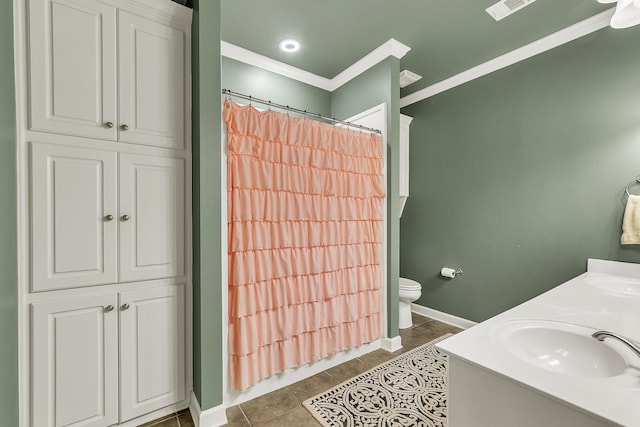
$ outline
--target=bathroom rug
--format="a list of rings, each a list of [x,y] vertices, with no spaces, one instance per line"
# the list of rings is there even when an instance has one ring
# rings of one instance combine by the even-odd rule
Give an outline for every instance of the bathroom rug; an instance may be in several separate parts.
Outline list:
[[[447,379],[447,356],[435,348],[434,344],[452,335],[447,334],[397,357],[357,376],[331,389],[304,401],[303,405],[324,427],[369,426],[385,426],[446,427]]]

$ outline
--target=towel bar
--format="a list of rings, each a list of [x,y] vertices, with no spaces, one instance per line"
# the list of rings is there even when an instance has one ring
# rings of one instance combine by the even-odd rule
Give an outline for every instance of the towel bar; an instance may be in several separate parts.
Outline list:
[[[636,177],[634,181],[628,184],[627,185],[625,189],[626,194],[629,196],[631,195],[629,191],[630,184],[631,185],[636,184],[640,184],[640,175]]]

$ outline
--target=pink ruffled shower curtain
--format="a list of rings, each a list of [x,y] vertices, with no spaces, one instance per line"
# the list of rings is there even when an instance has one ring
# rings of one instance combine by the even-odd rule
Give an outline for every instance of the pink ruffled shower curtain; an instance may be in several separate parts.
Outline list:
[[[226,101],[223,114],[228,134],[229,318],[230,385],[235,389],[243,390],[274,374],[374,340],[380,336],[382,236],[383,205],[385,190],[381,138],[376,135],[338,128],[321,122],[298,118],[272,111],[263,111]]]

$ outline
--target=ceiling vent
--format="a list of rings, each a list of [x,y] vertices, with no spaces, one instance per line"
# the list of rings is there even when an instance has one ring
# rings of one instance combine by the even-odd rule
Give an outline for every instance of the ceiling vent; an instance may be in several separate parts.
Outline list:
[[[536,1],[537,0],[502,0],[486,9],[486,12],[492,16],[496,21],[499,21],[506,17]]]
[[[400,72],[400,87],[403,88],[417,81],[423,77],[419,75],[408,70],[403,70],[405,71]]]

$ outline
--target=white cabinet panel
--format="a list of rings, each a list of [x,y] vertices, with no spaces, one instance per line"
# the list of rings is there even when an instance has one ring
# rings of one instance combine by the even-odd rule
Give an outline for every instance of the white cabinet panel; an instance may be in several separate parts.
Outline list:
[[[119,78],[120,82],[119,141],[179,149],[184,148],[184,92],[185,36],[184,32],[119,10],[118,15],[119,49]]]
[[[39,291],[109,283],[115,282],[117,278],[117,227],[116,164],[117,154],[112,152],[39,143],[33,143],[31,156],[32,250],[32,291]],[[107,215],[114,215],[113,221],[108,219]]]
[[[184,275],[184,244],[185,236],[184,213],[184,160],[180,159],[121,154],[120,159],[120,282],[179,276]]]
[[[121,359],[121,422],[184,399],[185,391],[184,288],[183,284],[167,287],[146,289],[138,291],[124,292],[120,294],[120,311],[121,333],[120,337]]]
[[[409,197],[409,164],[410,152],[409,148],[410,144],[410,125],[413,118],[402,114],[400,116],[400,129],[399,170],[400,174],[399,179],[399,195],[402,197]]]
[[[402,114],[400,116],[400,129],[399,152],[399,185],[400,207],[399,215],[401,218],[409,193],[409,164],[410,152],[409,148],[410,144],[410,125],[413,118]]]
[[[32,309],[33,334],[32,339],[32,397],[32,425],[39,427],[77,426],[96,427],[108,426],[116,423],[118,416],[118,357],[117,312],[114,308],[117,301],[114,294],[61,301],[33,304]]]
[[[117,135],[116,127],[108,128],[104,125],[108,122],[116,123],[116,8],[91,0],[30,0],[30,96],[30,125],[32,129],[115,140]]]

